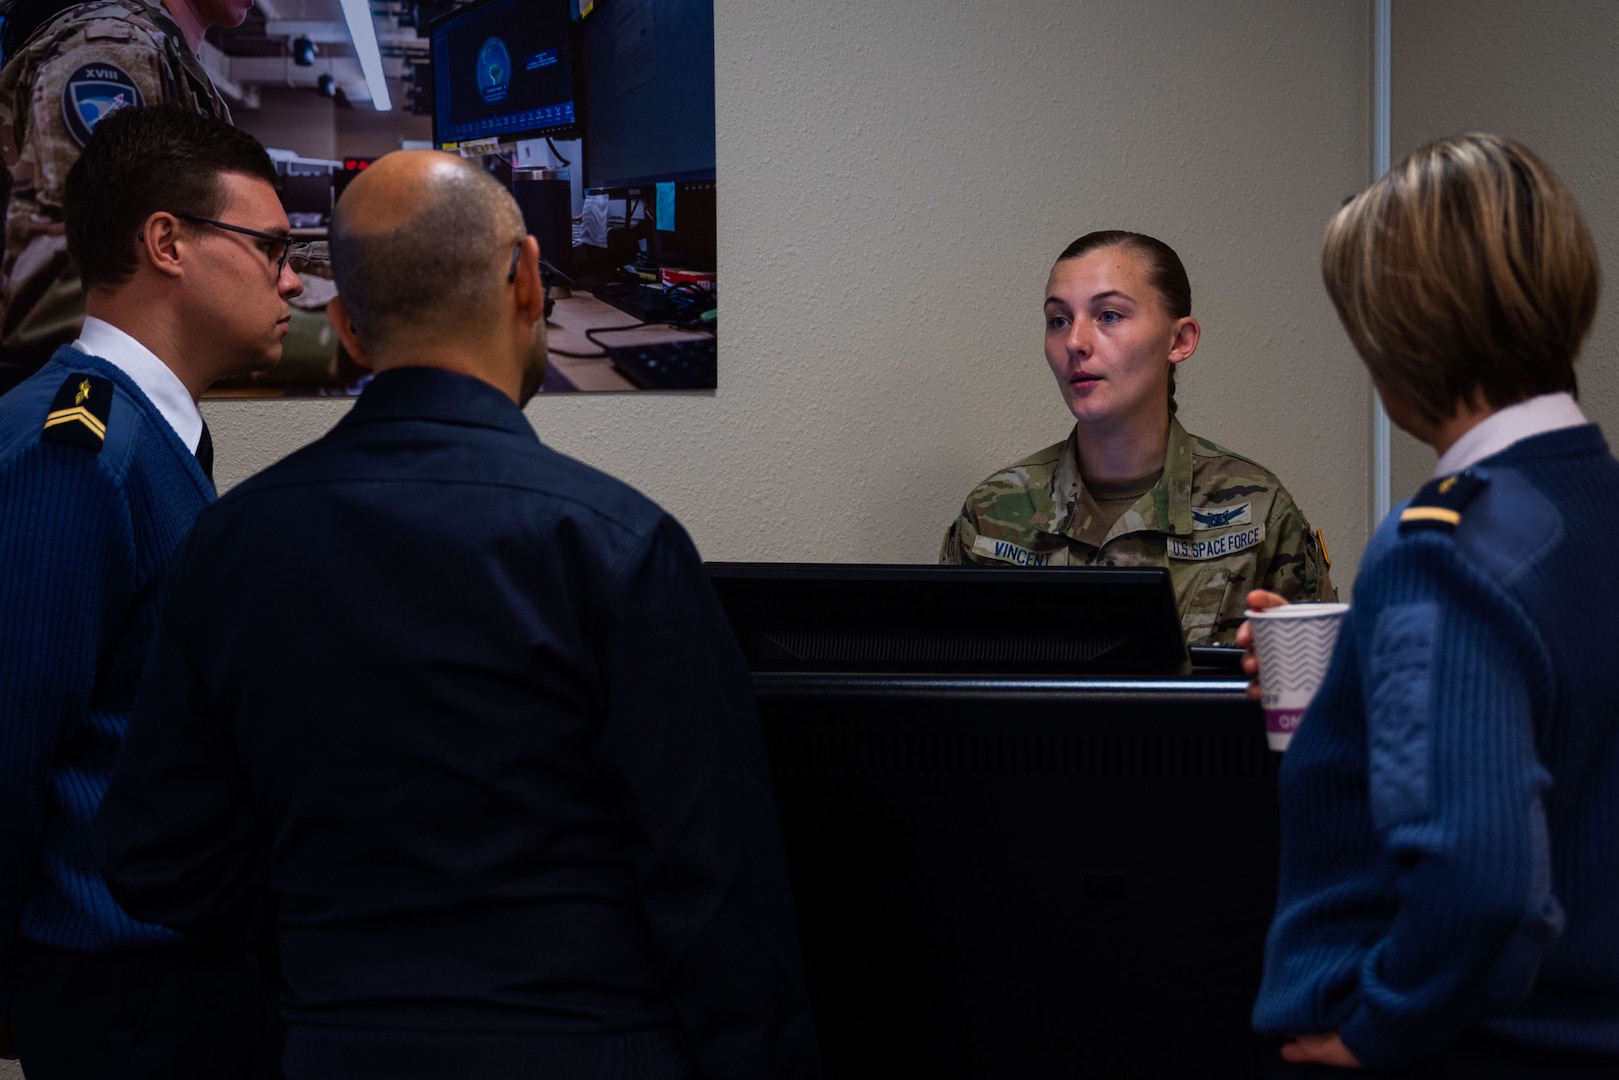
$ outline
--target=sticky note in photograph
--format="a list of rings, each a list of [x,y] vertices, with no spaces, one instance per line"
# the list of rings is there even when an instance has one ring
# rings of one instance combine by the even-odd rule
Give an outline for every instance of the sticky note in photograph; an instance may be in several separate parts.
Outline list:
[[[546,140],[542,139],[517,140],[516,147],[516,165],[526,168],[542,168],[551,166],[551,160],[547,150]]]
[[[661,182],[656,185],[656,212],[657,228],[661,231],[675,231],[675,184],[671,182]]]

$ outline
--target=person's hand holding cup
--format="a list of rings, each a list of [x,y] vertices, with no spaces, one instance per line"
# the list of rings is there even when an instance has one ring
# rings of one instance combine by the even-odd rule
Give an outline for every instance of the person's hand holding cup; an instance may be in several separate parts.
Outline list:
[[[1250,700],[1261,701],[1262,691],[1259,675],[1259,663],[1253,645],[1253,635],[1250,622],[1245,621],[1239,629],[1235,639],[1236,646],[1246,651],[1241,663],[1243,672],[1251,677],[1246,692]],[[1248,592],[1246,599],[1247,614],[1284,606],[1290,602],[1279,594],[1271,591],[1258,589]]]
[[[1247,695],[1260,700],[1265,713],[1268,743],[1273,750],[1284,751],[1326,673],[1347,605],[1335,603],[1290,604],[1275,593],[1257,589],[1249,594],[1248,620],[1240,629],[1235,643],[1249,651],[1243,660],[1243,668],[1251,677]]]

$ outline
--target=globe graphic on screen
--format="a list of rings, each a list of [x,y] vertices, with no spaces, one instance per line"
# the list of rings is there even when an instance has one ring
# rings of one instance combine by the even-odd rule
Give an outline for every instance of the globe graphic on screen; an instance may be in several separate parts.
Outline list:
[[[510,54],[502,39],[491,37],[484,42],[479,51],[476,71],[479,90],[486,99],[492,96],[502,96],[510,82],[511,74]]]

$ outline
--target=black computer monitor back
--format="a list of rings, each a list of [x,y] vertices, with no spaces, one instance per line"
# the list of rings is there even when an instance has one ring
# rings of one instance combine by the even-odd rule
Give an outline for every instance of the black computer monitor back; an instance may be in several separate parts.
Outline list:
[[[1262,1046],[1247,1026],[1274,901],[1278,855],[1277,758],[1267,748],[1262,715],[1235,671],[1191,677],[1167,572],[1160,570],[1020,569],[711,563],[709,571],[752,667],[798,913],[806,970],[829,1077],[1248,1077],[1260,1073]]]
[[[1278,856],[1277,756],[1268,751],[1258,710],[1236,682],[776,675],[756,679],[815,1017],[829,1076],[856,1078],[1244,1077],[1262,1075],[1263,1045],[1248,1028],[1274,899]]]
[[[965,674],[1170,674],[1183,672],[1189,663],[1169,575],[1163,568],[1002,568],[828,564],[710,563],[706,566],[753,670]]]

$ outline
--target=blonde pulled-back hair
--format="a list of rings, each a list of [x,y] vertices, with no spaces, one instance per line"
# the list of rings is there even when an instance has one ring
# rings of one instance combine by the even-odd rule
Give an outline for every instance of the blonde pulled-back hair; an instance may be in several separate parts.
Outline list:
[[[1470,134],[1442,138],[1413,152],[1334,216],[1327,228],[1321,261],[1326,288],[1353,343],[1382,391],[1399,399],[1427,423],[1439,423],[1478,399],[1497,409],[1545,392],[1577,391],[1573,363],[1593,319],[1600,289],[1600,268],[1595,246],[1577,202],[1551,168],[1524,145],[1496,135]]]

